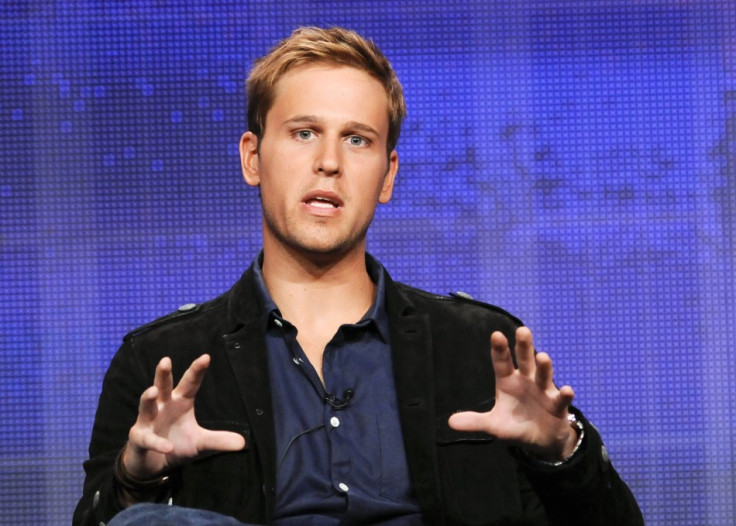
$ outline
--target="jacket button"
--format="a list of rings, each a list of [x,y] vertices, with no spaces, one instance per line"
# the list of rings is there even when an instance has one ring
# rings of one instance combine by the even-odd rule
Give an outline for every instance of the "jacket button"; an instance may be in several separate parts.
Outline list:
[[[264,412],[262,409],[258,408],[255,411],[257,416],[263,416]]]

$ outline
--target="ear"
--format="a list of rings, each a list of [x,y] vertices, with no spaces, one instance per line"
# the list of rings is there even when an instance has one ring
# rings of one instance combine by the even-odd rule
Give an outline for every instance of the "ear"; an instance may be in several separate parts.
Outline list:
[[[251,186],[258,186],[260,182],[258,148],[258,137],[250,131],[246,131],[241,137],[239,147],[243,176],[247,184]]]
[[[382,188],[378,199],[379,203],[384,204],[388,202],[391,198],[395,179],[399,166],[398,154],[394,149],[389,156],[389,166],[383,182]]]

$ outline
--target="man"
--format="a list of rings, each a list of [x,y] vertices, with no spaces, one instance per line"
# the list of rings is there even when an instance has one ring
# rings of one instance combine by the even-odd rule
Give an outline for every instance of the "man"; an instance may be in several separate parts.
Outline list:
[[[257,62],[248,80],[248,130],[240,143],[245,182],[260,189],[263,212],[263,252],[230,291],[205,304],[183,306],[180,311],[129,333],[105,377],[91,442],[84,493],[75,513],[75,524],[101,524],[129,505],[148,501],[175,505],[153,509],[154,514],[182,513],[178,506],[210,511],[251,523],[312,524],[642,524],[636,502],[611,465],[596,429],[571,407],[573,390],[553,385],[551,358],[534,350],[530,331],[502,310],[467,299],[432,295],[394,282],[376,260],[366,253],[366,233],[378,203],[389,202],[398,168],[397,140],[405,109],[401,87],[386,57],[370,42],[347,30],[302,28]]]

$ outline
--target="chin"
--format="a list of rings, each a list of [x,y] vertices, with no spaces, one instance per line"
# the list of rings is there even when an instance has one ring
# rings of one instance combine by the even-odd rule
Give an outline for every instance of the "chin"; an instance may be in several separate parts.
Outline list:
[[[332,259],[343,256],[355,250],[363,250],[364,244],[361,238],[357,239],[336,240],[330,241],[324,239],[306,240],[301,240],[290,244],[293,249],[309,257],[324,258]]]
[[[351,232],[346,235],[330,229],[308,229],[304,231],[287,231],[272,228],[268,229],[268,237],[291,252],[310,258],[323,258],[332,259],[343,256],[357,250],[364,251],[367,226],[356,233]]]

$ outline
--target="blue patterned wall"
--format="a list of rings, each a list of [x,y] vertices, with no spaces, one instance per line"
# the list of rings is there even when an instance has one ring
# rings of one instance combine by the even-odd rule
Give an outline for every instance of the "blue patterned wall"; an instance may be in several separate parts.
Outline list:
[[[256,192],[241,182],[236,144],[245,127],[244,78],[253,60],[299,24],[345,25],[373,38],[392,60],[405,87],[409,114],[399,146],[401,169],[393,201],[379,210],[368,244],[396,279],[439,292],[462,290],[512,311],[533,327],[538,347],[553,354],[558,382],[574,386],[578,405],[601,428],[615,464],[640,501],[649,525],[733,525],[736,469],[734,352],[734,251],[736,211],[736,9],[732,1],[520,1],[482,0],[327,2],[197,1],[3,2],[0,6],[0,167],[0,522],[4,524],[67,524],[81,490],[82,468],[102,376],[124,333],[187,302],[209,299],[236,280],[260,248],[260,211]]]

